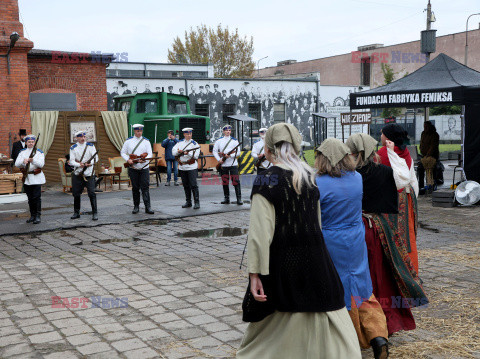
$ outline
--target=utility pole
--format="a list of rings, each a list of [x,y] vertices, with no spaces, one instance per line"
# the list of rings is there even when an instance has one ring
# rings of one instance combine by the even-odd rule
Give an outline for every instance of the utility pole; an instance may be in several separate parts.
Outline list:
[[[431,23],[435,21],[434,15],[433,14],[431,10],[431,5],[430,0],[428,0],[427,9],[427,13],[426,30],[425,34],[431,33]],[[426,62],[427,64],[430,60],[430,53],[435,51],[434,49],[433,51],[430,49],[426,49],[425,53],[426,57]],[[429,119],[429,107],[425,107],[425,114],[424,121],[428,121]],[[427,42],[422,37],[422,42]],[[422,44],[422,49],[424,46],[424,44]]]

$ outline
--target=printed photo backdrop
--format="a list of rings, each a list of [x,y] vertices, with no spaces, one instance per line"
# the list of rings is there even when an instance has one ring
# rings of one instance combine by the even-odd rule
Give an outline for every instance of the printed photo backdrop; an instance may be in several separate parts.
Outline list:
[[[335,86],[320,86],[320,104],[317,110],[316,82],[312,81],[233,79],[196,79],[192,80],[174,79],[129,79],[107,78],[107,85],[109,110],[113,110],[113,97],[117,95],[154,92],[163,90],[172,93],[189,95],[191,112],[209,116],[211,120],[211,132],[213,141],[221,137],[221,128],[227,121],[227,116],[233,114],[242,114],[258,119],[257,123],[253,125],[253,130],[263,127],[269,127],[277,121],[283,121],[295,125],[299,130],[305,141],[313,144],[313,120],[312,113],[319,111],[338,113],[348,111],[349,94],[358,88],[353,87]],[[249,137],[250,126],[245,124],[243,137],[246,141]],[[336,137],[341,138],[341,130],[339,130]]]

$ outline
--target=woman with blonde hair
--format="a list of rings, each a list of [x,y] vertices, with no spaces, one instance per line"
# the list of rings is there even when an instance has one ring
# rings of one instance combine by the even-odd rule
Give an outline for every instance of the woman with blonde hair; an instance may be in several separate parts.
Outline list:
[[[361,174],[363,183],[363,198],[362,202],[363,216],[363,222],[365,229],[365,241],[367,246],[369,266],[373,289],[373,293],[381,305],[386,317],[389,336],[401,330],[415,330],[415,322],[410,308],[429,303],[404,244],[399,238],[397,232],[397,221],[388,219],[398,214],[398,189],[404,188],[409,181],[409,169],[404,159],[400,158],[394,151],[394,142],[386,140],[387,154],[392,167],[381,164],[375,150],[378,142],[372,137],[363,133],[350,136],[346,143],[356,160],[357,166],[357,171]],[[397,305],[399,301],[403,305]]]
[[[292,124],[280,123],[269,128],[265,138],[265,155],[272,164],[254,184],[251,197],[251,210],[248,240],[248,261],[249,283],[243,303],[243,320],[249,323],[237,354],[237,358],[287,359],[296,358],[308,359],[329,358],[362,358],[357,337],[345,306],[342,284],[324,242],[320,222],[319,194],[315,184],[313,170],[299,159],[302,139],[298,131]]]
[[[322,230],[326,245],[341,279],[344,289],[344,299],[352,321],[356,330],[361,348],[373,347],[375,358],[388,358],[388,335],[386,319],[381,307],[373,294],[372,284],[369,269],[367,249],[365,242],[365,229],[362,222],[362,177],[355,169],[355,164],[350,154],[349,148],[340,140],[333,138],[325,139],[317,150],[315,165],[317,172],[316,182],[320,195]]]

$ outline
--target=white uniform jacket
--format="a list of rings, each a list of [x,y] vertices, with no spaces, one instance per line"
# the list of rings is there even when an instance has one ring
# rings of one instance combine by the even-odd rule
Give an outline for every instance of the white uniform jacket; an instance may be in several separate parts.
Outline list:
[[[223,152],[224,154],[228,154],[234,148],[239,144],[238,140],[232,137],[224,137],[226,136],[220,138],[215,142],[213,150],[213,154],[217,161],[221,161],[221,157],[218,152]],[[240,145],[236,151],[231,154],[222,165],[222,167],[238,166],[238,161],[235,157],[239,156],[241,150]]]
[[[29,173],[25,181],[25,185],[40,185],[46,183],[45,176],[43,171],[36,175],[32,174],[33,170],[40,168],[40,169],[44,167],[45,159],[45,155],[41,150],[37,148],[35,155],[33,156],[33,160],[30,164],[29,169]],[[15,162],[15,166],[21,168],[25,168],[27,164],[24,164],[24,160],[28,159],[33,149],[25,148],[21,150]]]
[[[132,136],[127,139],[124,143],[121,152],[121,156],[127,161],[130,159],[129,155],[134,154],[138,156],[144,153],[147,153],[147,158],[152,158],[152,147],[150,141],[146,138],[142,136],[140,137]],[[138,170],[144,169],[148,169],[149,165],[145,162],[143,163],[137,163],[132,165],[131,167]],[[137,148],[137,145],[141,141],[140,143]],[[134,148],[136,150],[133,152]]]
[[[199,147],[199,144],[192,139],[188,141],[182,140],[175,144],[175,145],[172,149],[172,155],[177,156],[179,150],[187,150],[191,148]],[[189,152],[181,156],[179,160],[183,163],[191,159],[198,159],[200,152],[200,148]],[[198,169],[198,164],[196,160],[193,164],[187,164],[179,165],[179,170],[186,171]]]
[[[251,154],[253,158],[257,159],[260,154],[264,154],[264,141],[265,140],[261,139],[260,140],[256,142],[253,146]],[[271,164],[267,159],[263,160],[259,167],[260,168],[266,169],[270,167],[272,165]]]
[[[77,143],[70,147],[70,158],[69,162],[71,166],[75,168],[74,173],[75,175],[79,175],[83,169],[80,165],[80,162],[85,163],[96,153],[96,149],[93,143],[85,142],[83,144]],[[98,153],[91,162],[92,166],[87,167],[87,168],[83,174],[86,178],[92,175],[94,166],[98,161]],[[82,157],[85,150],[85,154]]]

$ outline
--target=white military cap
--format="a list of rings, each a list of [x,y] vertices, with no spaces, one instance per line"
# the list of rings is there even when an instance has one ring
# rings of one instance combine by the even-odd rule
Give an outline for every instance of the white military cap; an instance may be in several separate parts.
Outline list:
[[[266,132],[267,130],[267,128],[261,128],[260,127],[259,132]]]
[[[26,141],[30,140],[34,140],[34,141],[36,140],[36,136],[32,134],[27,135],[24,139]]]
[[[143,130],[144,126],[145,125],[139,124],[135,124],[132,126],[134,130]]]
[[[185,128],[184,129],[183,127],[182,132],[192,132],[193,130],[193,128],[187,127]]]
[[[225,124],[222,128],[222,130],[232,129],[232,126],[228,124],[226,126]]]
[[[81,131],[78,131],[75,133],[75,137],[86,136],[86,132],[83,130],[79,130]]]

